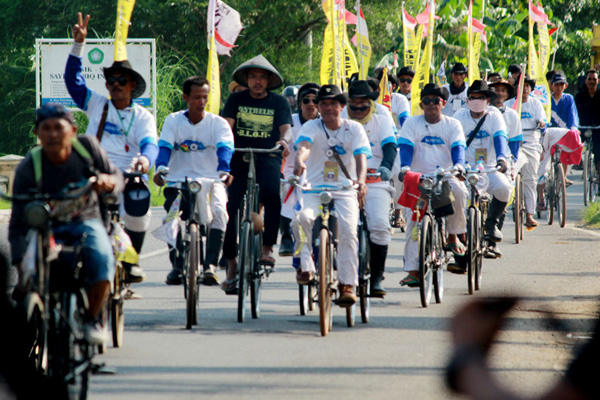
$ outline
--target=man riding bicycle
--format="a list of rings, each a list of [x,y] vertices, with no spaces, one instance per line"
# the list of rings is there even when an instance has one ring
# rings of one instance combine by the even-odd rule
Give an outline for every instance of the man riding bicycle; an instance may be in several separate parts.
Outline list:
[[[397,154],[396,138],[394,128],[389,119],[377,114],[375,108],[375,101],[380,93],[371,91],[366,81],[356,80],[350,83],[349,90],[349,104],[342,114],[346,114],[353,120],[362,124],[371,145],[372,156],[367,161],[367,170],[371,173],[380,172],[380,177],[366,178],[368,189],[365,200],[365,210],[369,235],[371,278],[370,282],[371,286],[370,295],[377,297],[383,297],[386,293],[381,284],[383,277],[388,248],[391,241],[391,227],[389,221],[389,208],[394,190],[390,183],[391,173]]]
[[[600,93],[598,90],[599,75],[597,70],[591,70],[586,73],[585,85],[585,89],[577,93],[575,97],[575,103],[577,108],[581,126],[600,126]],[[596,162],[597,171],[600,171],[600,129],[594,129],[591,138],[594,158]],[[583,141],[588,138],[582,138]]]
[[[401,131],[399,140],[401,167],[410,167],[412,171],[424,174],[434,174],[438,167],[447,170],[455,166],[460,170],[464,170],[463,166],[465,159],[465,137],[460,121],[442,114],[442,109],[446,106],[447,92],[436,84],[431,83],[424,86],[421,92],[421,101],[420,106],[423,110],[423,114],[407,119]],[[448,247],[456,256],[463,256],[466,251],[465,247],[460,241],[458,237],[466,232],[466,219],[464,211],[466,207],[468,194],[465,186],[455,176],[448,179],[454,199],[452,202],[453,214],[447,217]],[[403,286],[415,287],[419,286],[418,262],[419,258],[419,242],[413,238],[412,232],[418,222],[413,219],[411,214],[406,228],[407,238],[404,253],[404,270],[409,274],[399,283]]]
[[[164,121],[159,143],[159,155],[156,162],[157,168],[169,167],[168,179],[182,182],[187,178],[193,180],[198,179],[203,183],[199,196],[204,196],[205,202],[210,205],[212,217],[206,248],[203,285],[218,285],[219,281],[215,272],[219,255],[222,249],[228,219],[227,210],[227,194],[224,182],[207,181],[202,182],[202,178],[215,179],[223,179],[227,185],[231,182],[230,163],[233,152],[233,136],[229,124],[221,117],[205,110],[210,90],[209,82],[204,78],[196,76],[187,79],[183,85],[183,97],[188,109],[170,114]],[[172,285],[178,285],[182,283],[181,279],[183,264],[182,256],[176,256],[174,249],[169,246],[172,269],[167,276],[166,283]],[[164,191],[165,199],[164,208],[168,212],[179,193],[179,183],[171,183]],[[187,196],[183,195],[180,202],[181,217],[185,222],[190,216]],[[154,176],[154,182],[159,186],[166,184],[161,173]]]
[[[357,299],[353,288],[358,285],[358,243],[357,228],[359,216],[359,200],[363,199],[367,191],[365,183],[366,173],[366,159],[371,156],[369,140],[361,124],[355,121],[342,119],[341,112],[347,101],[346,97],[336,85],[323,85],[317,95],[318,107],[322,118],[309,121],[304,124],[295,145],[297,149],[294,170],[295,176],[300,176],[306,171],[306,179],[313,187],[321,185],[337,184],[345,179],[350,179],[358,185],[358,191],[333,191],[334,206],[338,213],[338,222],[337,271],[340,284],[340,293],[339,304],[343,306],[351,306]],[[312,255],[313,226],[318,214],[320,203],[318,194],[304,194],[304,204],[294,228],[297,236],[306,238],[301,251],[301,266],[297,275],[298,284],[307,284],[312,280],[316,270]],[[300,229],[304,235],[300,235]]]
[[[144,93],[146,84],[142,76],[131,68],[129,61],[115,61],[110,68],[104,68],[104,72],[109,98],[88,88],[82,73],[82,57],[84,44],[88,31],[89,14],[83,19],[82,14],[78,12],[78,23],[73,26],[74,43],[67,61],[64,78],[66,86],[74,102],[85,112],[89,119],[86,135],[95,136],[98,140],[110,159],[121,171],[133,170],[147,174],[158,153],[156,122],[151,112],[132,101]],[[139,183],[140,187],[131,182],[125,188],[124,195],[120,200],[120,215],[125,224],[125,229],[137,253],[141,252],[146,232],[150,223],[149,191],[143,182]],[[129,282],[141,282],[145,278],[141,267],[123,262]],[[143,193],[147,201],[136,202],[135,196],[128,196],[132,192]]]
[[[68,184],[78,184],[86,180],[92,172],[97,171],[97,181],[92,192],[87,196],[64,202],[77,212],[70,215],[70,220],[53,222],[53,231],[58,241],[65,235],[80,239],[85,236],[82,252],[86,280],[89,284],[87,291],[89,306],[84,328],[85,339],[92,344],[103,344],[106,340],[106,335],[98,316],[110,291],[110,284],[114,275],[114,258],[112,245],[101,217],[98,194],[105,192],[118,194],[123,188],[123,179],[121,173],[109,160],[95,138],[84,136],[77,139],[73,116],[63,105],[48,103],[37,110],[34,130],[41,144],[41,149],[37,157],[31,151],[17,168],[13,189],[13,195],[30,195],[32,191],[42,194],[59,194]],[[17,200],[13,201],[9,232],[13,263],[19,272],[19,287],[21,291],[29,285],[21,262],[25,253],[28,228],[23,222],[26,203]]]
[[[485,235],[490,243],[501,242],[503,237],[498,225],[508,202],[512,191],[511,183],[505,174],[508,168],[507,159],[509,153],[507,128],[503,117],[498,109],[490,105],[490,100],[496,96],[495,92],[489,89],[487,83],[481,80],[475,80],[468,90],[468,99],[467,103],[468,109],[460,109],[453,117],[459,120],[467,137],[467,148],[464,159],[473,167],[480,162],[486,168],[498,168],[498,172],[487,174],[489,182],[486,191],[493,196],[488,208],[487,217],[484,224]],[[456,271],[450,271],[463,273],[467,271],[459,267]]]

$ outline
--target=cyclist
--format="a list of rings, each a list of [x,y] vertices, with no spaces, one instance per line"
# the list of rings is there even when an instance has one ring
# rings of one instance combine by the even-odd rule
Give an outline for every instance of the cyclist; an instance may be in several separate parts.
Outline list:
[[[586,88],[575,95],[575,102],[580,120],[580,124],[583,126],[600,126],[600,93],[598,90],[598,72],[595,70],[589,70],[586,74],[585,84]],[[591,139],[594,157],[597,167],[597,171],[600,171],[600,129],[592,130],[592,135]],[[582,138],[584,141],[586,138]]]
[[[502,77],[500,73],[496,72],[492,72],[487,75],[487,81],[490,86],[493,82],[494,83],[498,82],[502,80]]]
[[[300,112],[292,115],[293,126],[291,144],[297,140],[299,131],[306,122],[319,117],[316,96],[321,86],[316,83],[310,82],[301,86],[299,90],[297,102],[300,108]],[[281,234],[281,243],[279,251],[279,256],[291,256],[294,252],[294,240],[291,225],[294,214],[294,209],[295,201],[286,194],[291,190],[287,186],[283,192],[284,200],[282,204],[280,224]],[[291,145],[289,149],[289,153],[285,160],[285,164],[282,172],[285,178],[287,178],[293,175],[294,162],[296,153],[295,146]],[[299,266],[299,258],[294,257],[292,263],[296,270]]]
[[[518,158],[519,154],[519,150],[523,139],[520,117],[516,111],[505,106],[504,103],[507,99],[514,97],[514,87],[507,81],[503,79],[488,86],[492,89],[496,91],[496,96],[492,98],[491,102],[502,114],[508,130],[508,146],[515,162]],[[502,254],[496,242],[489,242],[487,247],[484,252],[484,257],[493,259],[498,258],[502,258]],[[497,226],[501,230],[507,213],[505,208],[505,212],[502,215]]]
[[[351,179],[358,185],[358,193],[354,191],[344,191],[334,192],[335,207],[338,212],[338,226],[337,269],[340,286],[339,305],[349,306],[355,303],[357,299],[353,288],[358,285],[358,242],[357,229],[359,214],[359,200],[363,199],[367,191],[365,183],[367,157],[371,155],[369,140],[361,124],[341,117],[342,110],[347,101],[346,97],[336,85],[323,85],[317,95],[318,107],[322,118],[308,121],[302,128],[295,144],[297,148],[294,170],[295,176],[300,176],[306,171],[307,180],[314,186],[336,183],[346,178]],[[312,231],[320,204],[318,194],[308,194],[303,197],[304,204],[294,228],[300,238],[300,229],[304,232],[306,242],[301,251],[301,267],[298,273],[298,283],[307,284],[313,279],[315,267],[312,255]],[[332,151],[333,155],[327,156],[328,149]]]
[[[464,82],[467,75],[467,68],[461,63],[455,63],[450,72],[451,82],[442,86],[449,92],[447,103],[443,110],[443,114],[447,116],[453,116],[453,114],[462,108],[466,107],[467,101],[467,95],[468,85]]]
[[[233,79],[249,89],[229,95],[221,115],[226,119],[232,129],[236,147],[271,148],[279,144],[283,149],[283,158],[288,154],[288,143],[292,135],[291,128],[292,122],[290,108],[285,98],[272,92],[284,83],[278,71],[260,54],[239,66],[233,73]],[[264,229],[262,254],[260,262],[265,265],[274,266],[273,246],[277,241],[281,208],[280,188],[281,156],[277,154],[260,154],[256,156],[256,178],[260,188],[259,202],[264,205]],[[249,164],[243,161],[242,155],[237,153],[232,156],[231,173],[235,179],[229,190],[228,214],[229,218],[226,232],[223,255],[228,260],[227,279],[222,285],[225,290],[231,292],[235,287],[235,279],[237,271],[237,229],[236,216],[246,189]]]
[[[365,200],[365,209],[369,234],[371,277],[370,282],[371,286],[370,295],[376,297],[383,297],[386,293],[381,284],[383,277],[388,248],[391,241],[391,227],[389,223],[389,208],[394,190],[390,183],[391,173],[397,154],[396,138],[393,127],[388,119],[376,114],[375,107],[375,101],[380,93],[371,91],[366,81],[357,80],[350,83],[349,90],[349,105],[342,113],[342,117],[345,113],[353,120],[362,124],[370,143],[373,156],[367,160],[367,172],[372,173],[378,172],[382,175],[378,178],[366,178],[368,189]]]
[[[203,284],[208,286],[220,284],[215,271],[222,248],[228,219],[226,204],[227,200],[226,184],[231,183],[230,163],[233,152],[233,136],[229,124],[221,117],[205,110],[210,90],[209,82],[204,77],[194,76],[187,79],[183,85],[183,97],[188,109],[170,114],[164,121],[159,143],[159,155],[156,163],[157,167],[168,166],[169,170],[168,179],[172,180],[199,179],[203,187],[199,194],[210,207],[212,218],[208,223],[210,227],[206,247]],[[182,257],[176,257],[174,249],[170,248],[170,257],[172,269],[167,276],[166,283],[172,285],[178,285],[182,283],[181,277],[183,265]],[[171,183],[164,191],[165,200],[164,208],[168,211],[180,192]],[[190,216],[187,196],[182,196],[180,206],[182,220],[187,220]],[[162,187],[165,183],[161,174],[156,174],[153,182]],[[220,178],[226,183],[211,181]],[[210,179],[203,182],[202,178]]]
[[[442,109],[446,106],[447,92],[436,84],[430,83],[425,85],[421,92],[421,101],[420,106],[423,110],[423,114],[409,118],[405,123],[400,134],[400,158],[402,167],[410,167],[412,171],[424,174],[433,174],[439,166],[445,170],[455,166],[460,170],[464,170],[463,166],[465,159],[465,137],[460,121],[442,114]],[[456,256],[464,256],[466,249],[457,236],[466,233],[466,221],[465,212],[468,193],[466,187],[455,176],[448,179],[454,199],[451,206],[455,212],[447,217],[447,228],[448,234],[447,245]],[[419,285],[418,264],[419,254],[418,241],[410,234],[417,223],[412,217],[412,212],[407,227],[407,239],[404,252],[404,270],[409,274],[400,281],[401,286],[415,287]]]
[[[412,85],[412,81],[414,77],[415,72],[409,67],[403,67],[398,71],[397,75],[399,83],[399,93],[403,95],[407,98],[409,102],[410,107]]]
[[[523,188],[526,211],[527,216],[525,226],[530,230],[534,229],[540,224],[533,218],[536,208],[536,200],[537,194],[536,189],[538,177],[537,175],[540,162],[540,158],[542,149],[540,143],[540,134],[546,130],[546,118],[541,101],[530,96],[535,86],[535,80],[525,77],[522,95],[521,120],[523,131],[523,142],[519,153],[526,157],[528,162],[522,167]],[[514,98],[509,100],[505,103],[508,108],[512,108],[516,100]]]
[[[96,136],[112,162],[122,171],[130,169],[139,170],[145,174],[149,171],[158,153],[156,123],[153,115],[147,109],[131,101],[144,93],[146,84],[142,76],[132,69],[128,60],[114,62],[110,68],[103,68],[110,99],[88,88],[83,75],[81,56],[88,31],[89,14],[83,19],[82,14],[78,12],[78,23],[73,26],[74,43],[67,61],[64,78],[66,86],[74,102],[85,112],[89,119],[86,135]],[[125,230],[131,239],[132,244],[139,255],[142,248],[146,231],[149,227],[151,214],[149,196],[149,190],[145,187],[140,188],[129,185],[125,190],[120,212],[125,225]],[[123,263],[129,282],[141,282],[145,275],[139,266]],[[145,201],[141,201],[140,207],[131,195],[130,189],[145,193]]]
[[[294,113],[298,112],[298,107],[299,105],[297,101],[298,92],[298,88],[295,86],[288,86],[283,90],[282,94],[286,99],[288,103],[290,106],[291,112]]]
[[[573,135],[579,136],[578,125],[579,127],[579,119],[577,109],[572,95],[563,92],[568,86],[565,76],[562,72],[556,72],[551,76],[550,81],[552,96],[552,105],[551,120],[548,128],[546,134],[543,139],[543,147],[544,151],[538,172],[538,176],[542,176],[546,173],[551,162],[551,147],[555,145],[558,141],[570,131],[573,131]],[[538,184],[538,201],[537,210],[546,210],[544,198],[544,184]],[[570,186],[574,183],[567,178],[567,164],[562,164],[566,187]]]
[[[512,191],[511,183],[505,174],[508,168],[507,159],[509,154],[507,128],[503,117],[496,107],[490,107],[490,100],[496,96],[495,92],[489,89],[487,83],[481,80],[475,80],[468,90],[468,109],[461,109],[454,114],[454,118],[459,120],[467,137],[467,147],[465,155],[465,159],[472,167],[479,163],[488,168],[498,167],[500,171],[487,174],[489,182],[486,190],[492,197],[487,213],[487,217],[484,224],[485,236],[491,244],[502,241],[503,237],[498,225],[501,217],[504,212]],[[457,264],[450,264],[447,269],[451,272],[463,273],[467,271]]]
[[[37,110],[34,130],[41,144],[38,160],[32,151],[26,157],[17,168],[13,189],[13,195],[29,195],[31,191],[49,194],[57,194],[69,184],[79,183],[88,178],[92,169],[98,172],[95,190],[88,195],[72,200],[65,200],[65,207],[74,211],[69,220],[53,221],[53,231],[58,241],[66,235],[80,238],[86,236],[82,253],[85,269],[85,278],[89,285],[87,291],[89,302],[84,329],[85,339],[92,344],[103,344],[107,338],[98,316],[110,291],[110,285],[114,275],[114,258],[112,246],[102,220],[97,193],[109,192],[118,193],[123,189],[123,180],[121,172],[112,164],[95,138],[87,136],[77,138],[73,115],[63,105],[48,103]],[[23,222],[26,203],[14,200],[9,227],[9,238],[11,245],[12,262],[19,272],[19,290],[23,290],[28,285],[27,275],[21,262],[25,253],[28,228]],[[36,165],[39,161],[39,176]]]

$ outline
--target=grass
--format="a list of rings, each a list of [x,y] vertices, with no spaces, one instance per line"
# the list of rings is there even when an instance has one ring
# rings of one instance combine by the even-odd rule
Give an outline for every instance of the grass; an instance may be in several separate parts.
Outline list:
[[[8,201],[3,199],[0,199],[0,209],[11,209],[11,202]]]
[[[585,226],[589,227],[600,228],[600,202],[594,202],[587,207],[582,210],[582,219]]]

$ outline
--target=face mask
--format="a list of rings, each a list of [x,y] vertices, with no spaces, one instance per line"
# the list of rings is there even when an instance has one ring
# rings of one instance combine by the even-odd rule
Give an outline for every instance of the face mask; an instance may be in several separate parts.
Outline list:
[[[484,112],[487,106],[487,101],[483,99],[479,100],[468,100],[467,105],[468,103],[468,107],[472,112],[479,113]]]

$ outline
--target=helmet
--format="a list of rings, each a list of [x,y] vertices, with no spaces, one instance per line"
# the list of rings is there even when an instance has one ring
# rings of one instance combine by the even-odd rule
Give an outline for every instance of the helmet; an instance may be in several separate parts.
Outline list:
[[[136,217],[145,216],[150,206],[150,201],[151,195],[149,187],[146,181],[139,177],[131,179],[131,177],[126,184],[123,192],[124,194],[124,208],[127,214]]]
[[[297,97],[298,92],[298,88],[295,86],[287,86],[283,91],[283,96],[286,97]]]

